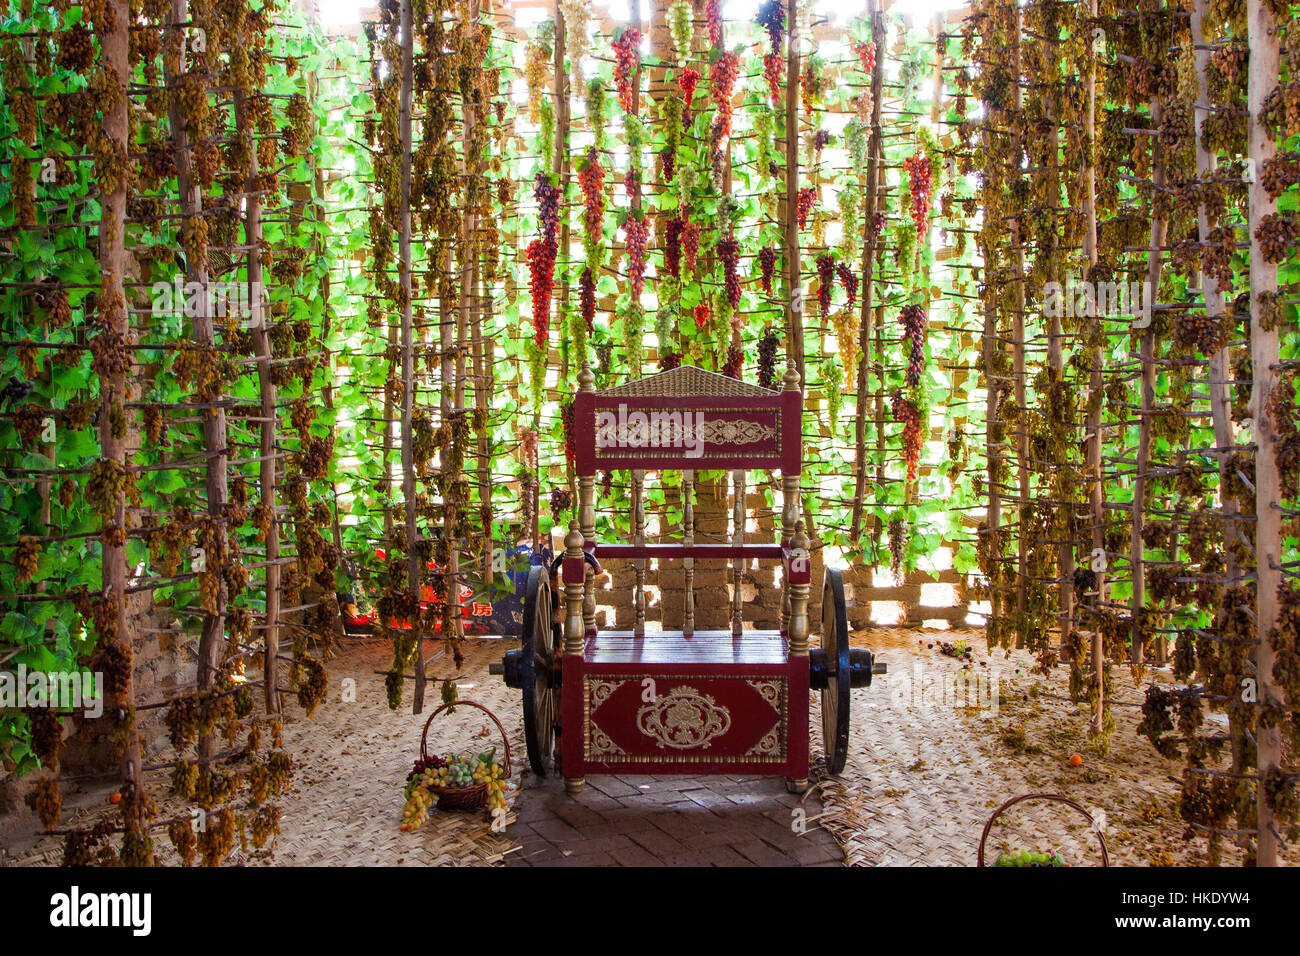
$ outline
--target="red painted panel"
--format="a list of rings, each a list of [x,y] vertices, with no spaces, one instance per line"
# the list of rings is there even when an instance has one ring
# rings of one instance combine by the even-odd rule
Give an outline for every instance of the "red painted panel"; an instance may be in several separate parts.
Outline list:
[[[789,659],[778,664],[630,663],[593,664],[574,656],[564,660],[563,722],[567,732],[561,734],[564,772],[568,776],[608,773],[687,774],[740,772],[806,778],[808,771],[808,658]],[[654,680],[654,699],[649,699],[646,677]]]
[[[784,392],[770,399],[726,397],[663,398],[607,397],[584,392],[576,396],[574,418],[578,475],[594,475],[597,469],[719,469],[742,468],[762,470],[789,469],[800,457],[798,403],[792,404]],[[793,407],[796,415],[793,431],[785,419]],[[787,446],[794,435],[793,451]]]

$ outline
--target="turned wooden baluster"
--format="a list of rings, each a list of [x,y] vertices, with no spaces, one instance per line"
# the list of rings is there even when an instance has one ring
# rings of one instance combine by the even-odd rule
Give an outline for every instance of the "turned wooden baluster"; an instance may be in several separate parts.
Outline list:
[[[644,547],[646,543],[646,526],[644,502],[644,470],[634,470],[632,474],[633,481],[632,500],[634,527],[634,544],[639,547]],[[635,560],[634,625],[634,636],[643,638],[645,631],[646,609],[645,589],[648,560],[643,557]]]
[[[565,610],[563,652],[566,657],[576,657],[584,654],[585,632],[583,615],[585,582],[583,576],[564,574],[562,570],[562,587]],[[572,520],[565,540],[564,565],[571,565],[575,560],[585,566],[583,546],[585,541],[578,520]],[[565,776],[566,792],[575,793],[583,788],[585,778]]]
[[[791,548],[799,528],[799,503],[800,475],[782,473],[782,531],[781,542],[783,547]],[[792,626],[794,612],[788,565],[783,570],[781,624],[781,632],[791,640],[790,653],[795,654],[795,648]],[[782,388],[786,391],[801,391],[799,374],[792,363],[787,365]],[[803,643],[803,653],[807,653],[806,619]],[[805,587],[805,600],[807,595]]]
[[[594,475],[578,477],[579,500],[578,505],[578,517],[580,530],[585,542],[594,542],[595,535]],[[584,562],[584,595],[583,608],[584,630],[586,635],[593,637],[596,631],[595,615],[596,607],[595,584],[595,573],[592,566]],[[594,376],[588,362],[584,360],[578,378],[579,392],[594,392]]]
[[[733,473],[733,545],[743,548],[744,540],[745,512],[745,469],[735,469]],[[738,553],[733,560],[732,578],[733,582],[732,611],[732,635],[738,638],[743,632],[742,611],[742,587],[744,558]]]
[[[695,542],[694,527],[694,480],[695,474],[693,470],[685,470],[683,474],[682,490],[684,514],[684,542],[687,547],[693,546]],[[683,636],[688,638],[693,636],[695,623],[694,590],[694,558],[689,556],[683,559],[685,594],[685,614],[683,628]]]

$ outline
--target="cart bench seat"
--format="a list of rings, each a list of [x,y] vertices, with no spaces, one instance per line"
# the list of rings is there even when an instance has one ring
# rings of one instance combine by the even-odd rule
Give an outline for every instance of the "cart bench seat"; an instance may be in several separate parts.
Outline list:
[[[638,637],[631,631],[601,631],[585,640],[584,659],[589,664],[656,664],[674,663],[697,664],[785,664],[788,656],[788,641],[776,630],[747,630],[737,639],[730,630],[711,630],[697,631],[687,639],[681,630],[667,630]]]

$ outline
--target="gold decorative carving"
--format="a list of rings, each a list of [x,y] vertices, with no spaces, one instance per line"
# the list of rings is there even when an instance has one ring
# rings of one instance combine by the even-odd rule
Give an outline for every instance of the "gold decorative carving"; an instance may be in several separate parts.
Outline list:
[[[784,741],[780,731],[781,727],[778,723],[752,747],[746,752],[745,757],[769,757],[776,756],[784,759]]]
[[[687,685],[679,685],[638,710],[636,721],[639,730],[656,741],[658,746],[684,750],[709,747],[711,741],[727,733],[732,723],[729,709],[717,704],[713,697]]]
[[[760,696],[767,703],[775,710],[780,712],[784,690],[784,679],[764,679],[753,678],[745,680]]]

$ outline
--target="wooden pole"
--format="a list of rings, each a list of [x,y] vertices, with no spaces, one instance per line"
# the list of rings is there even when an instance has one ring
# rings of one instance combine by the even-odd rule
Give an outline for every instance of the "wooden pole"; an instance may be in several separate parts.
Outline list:
[[[1281,563],[1281,493],[1275,425],[1270,408],[1278,386],[1279,334],[1276,326],[1263,322],[1266,297],[1278,292],[1278,265],[1267,261],[1256,231],[1264,218],[1277,213],[1277,204],[1262,184],[1261,171],[1276,154],[1276,146],[1261,116],[1266,97],[1276,88],[1280,71],[1280,52],[1277,28],[1267,0],[1246,0],[1249,51],[1247,148],[1255,173],[1249,185],[1248,202],[1250,245],[1250,342],[1253,376],[1251,397],[1256,449],[1255,467],[1257,584],[1255,669],[1260,707],[1282,708],[1283,696],[1273,675],[1275,653],[1271,637],[1279,622],[1279,590],[1283,586]],[[1274,812],[1263,783],[1263,776],[1281,765],[1281,739],[1278,725],[1266,726],[1262,720],[1257,723],[1257,866],[1276,867],[1280,838],[1274,822]]]
[[[99,336],[106,336],[109,344],[127,345],[130,331],[125,290],[125,240],[127,192],[124,165],[121,178],[101,198],[98,249],[103,278]],[[153,863],[145,828],[148,811],[143,779],[139,736],[134,717],[134,666],[128,668],[118,693],[108,693],[106,714],[129,714],[128,724],[120,729],[122,745],[119,762],[126,792],[122,814],[126,837],[124,847],[140,848],[144,853],[130,857],[127,862]],[[129,661],[133,659],[133,636],[127,629],[126,503],[124,482],[113,495],[109,517],[103,522],[101,578],[111,634],[101,629],[100,643],[116,643]],[[126,92],[130,74],[128,54],[129,6],[127,0],[111,0],[111,23],[97,24],[103,61],[113,69],[110,75],[118,86],[112,105],[103,113],[102,132],[116,155],[126,162],[130,142]],[[113,425],[125,415],[124,405],[128,398],[126,349],[121,351],[122,363],[100,378],[101,411],[99,426],[102,459],[123,476],[128,462],[127,435]]]
[[[1148,471],[1150,467],[1152,433],[1151,422],[1154,406],[1156,368],[1154,362],[1155,337],[1151,322],[1152,312],[1146,311],[1142,317],[1146,324],[1141,333],[1139,356],[1141,367],[1139,438],[1135,467],[1134,496],[1131,505],[1131,522],[1130,557],[1132,581],[1131,610],[1132,620],[1130,658],[1135,665],[1143,663],[1143,641],[1142,624],[1145,601],[1145,576],[1143,531],[1145,523],[1144,504],[1147,493]],[[1159,193],[1165,186],[1164,156],[1159,137],[1152,137],[1153,203],[1154,208],[1150,232],[1144,304],[1153,306],[1158,296],[1162,267],[1162,254],[1167,228],[1166,218],[1160,212]],[[1150,103],[1151,127],[1158,129],[1161,123],[1162,105],[1158,98],[1153,97]]]
[[[1093,676],[1098,688],[1090,724],[1090,732],[1099,736],[1104,730],[1105,698],[1105,653],[1103,636],[1095,620],[1106,600],[1105,507],[1103,484],[1101,423],[1104,391],[1103,375],[1104,349],[1099,346],[1093,350],[1087,422],[1085,439],[1087,443],[1086,472],[1088,476],[1093,552],[1090,565],[1095,571],[1097,592],[1091,645]],[[1091,270],[1098,262],[1095,174],[1095,149],[1097,73],[1095,52],[1091,52],[1085,86],[1086,103],[1084,140],[1087,145],[1082,173],[1084,228],[1082,242],[1084,258],[1089,267],[1088,279],[1092,279]],[[1089,0],[1090,22],[1097,17],[1098,0]]]
[[[787,73],[786,82],[785,138],[786,156],[785,261],[787,272],[788,300],[786,305],[789,347],[799,378],[801,389],[806,383],[804,354],[803,303],[797,206],[799,187],[798,129],[800,55],[799,51],[798,0],[787,0]]]
[[[413,409],[415,388],[411,242],[413,52],[414,48],[412,0],[400,0],[401,70],[398,116],[401,172],[400,181],[399,268],[401,319],[402,397],[401,410],[401,453],[408,581],[410,621],[416,645],[415,677],[413,714],[421,714],[424,704],[426,685],[423,630],[419,604],[422,576],[417,545],[418,540],[416,476],[414,458]]]
[[[864,219],[864,244],[862,257],[863,289],[860,305],[859,355],[855,417],[855,488],[849,541],[855,546],[859,543],[863,528],[863,508],[866,489],[866,417],[868,393],[868,364],[871,353],[871,324],[875,290],[875,264],[877,241],[874,225],[880,203],[879,178],[882,136],[881,115],[885,37],[884,15],[877,0],[868,0],[868,13],[872,26],[872,39],[876,46],[876,56],[871,77],[872,107]]]

